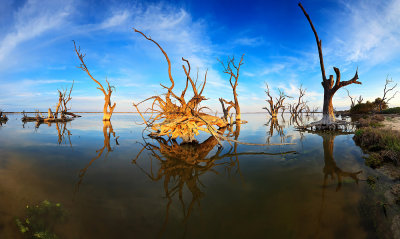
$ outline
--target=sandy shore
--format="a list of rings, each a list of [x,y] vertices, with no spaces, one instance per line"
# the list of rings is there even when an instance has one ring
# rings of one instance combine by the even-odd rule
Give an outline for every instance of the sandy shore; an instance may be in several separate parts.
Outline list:
[[[400,115],[385,115],[385,121],[383,121],[384,127],[387,129],[395,130],[400,131]]]

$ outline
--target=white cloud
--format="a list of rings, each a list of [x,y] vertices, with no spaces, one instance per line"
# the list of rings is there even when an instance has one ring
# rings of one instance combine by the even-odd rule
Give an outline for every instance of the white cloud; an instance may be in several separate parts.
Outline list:
[[[120,11],[116,12],[110,17],[104,21],[100,24],[100,29],[110,28],[114,27],[119,26],[127,22],[127,21],[131,16],[131,15],[128,10],[123,10],[125,11]]]
[[[367,0],[365,1],[350,2],[342,1],[346,11],[339,17],[335,17],[341,20],[334,23],[339,29],[341,38],[337,37],[331,50],[336,49],[340,49],[340,51],[331,51],[345,59],[349,62],[367,61],[369,64],[373,65],[388,61],[397,56],[400,52],[400,21],[400,0],[378,1]],[[334,30],[332,34],[335,35]]]
[[[71,1],[50,1],[28,0],[24,5],[14,13],[14,28],[0,39],[0,63],[6,64],[4,63],[9,60],[8,56],[12,55],[13,50],[20,44],[33,38],[37,37],[50,30],[59,27],[71,13]]]

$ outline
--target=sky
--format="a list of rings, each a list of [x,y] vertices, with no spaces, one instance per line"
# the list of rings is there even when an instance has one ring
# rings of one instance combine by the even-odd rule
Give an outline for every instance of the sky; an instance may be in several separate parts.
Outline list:
[[[244,63],[241,68],[238,87],[239,101],[243,112],[263,112],[266,105],[265,83],[275,96],[280,88],[288,95],[298,97],[298,87],[302,85],[306,90],[306,99],[310,106],[322,108],[323,92],[317,47],[313,33],[305,16],[297,5],[298,1],[287,0],[277,1],[215,1],[211,0],[195,1],[153,1],[31,0],[23,1],[1,0],[0,9],[0,109],[7,111],[46,111],[50,107],[54,110],[58,100],[58,91],[74,85],[70,103],[71,111],[102,111],[104,96],[87,74],[78,68],[80,62],[74,50],[72,39],[81,47],[81,51],[86,54],[85,62],[92,75],[105,86],[106,79],[116,88],[111,99],[117,104],[115,112],[134,112],[133,104],[153,95],[166,93],[159,84],[169,85],[167,62],[158,48],[133,30],[138,29],[158,42],[170,57],[175,85],[174,92],[180,92],[184,87],[186,79],[182,66],[182,57],[189,59],[194,74],[198,68],[199,79],[203,80],[207,69],[207,83],[203,94],[208,100],[201,104],[221,113],[218,98],[233,99],[228,75],[224,74],[222,65],[218,60],[225,61],[234,56],[237,62],[244,53]],[[327,75],[334,74],[332,67],[338,67],[341,71],[343,80],[351,80],[357,68],[362,85],[353,84],[346,87],[355,98],[361,95],[367,100],[372,100],[383,95],[384,84],[387,76],[395,82],[400,82],[400,0],[377,1],[367,0],[303,0],[302,4],[310,16],[321,40]],[[333,104],[336,109],[348,109],[351,102],[343,87],[335,94]],[[390,107],[400,106],[400,94],[389,103]]]

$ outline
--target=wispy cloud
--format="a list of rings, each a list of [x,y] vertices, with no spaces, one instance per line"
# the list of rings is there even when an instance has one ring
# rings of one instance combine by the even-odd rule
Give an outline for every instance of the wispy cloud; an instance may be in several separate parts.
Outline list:
[[[50,30],[59,27],[60,25],[71,13],[72,1],[50,1],[28,0],[22,7],[15,12],[13,22],[14,20],[14,26],[0,41],[0,65],[4,65],[6,61],[9,61],[8,57],[12,54],[13,50],[20,44],[33,38],[37,37]]]
[[[233,43],[234,45],[238,45],[254,47],[259,46],[265,43],[264,38],[262,37],[242,37],[234,40]]]
[[[109,28],[122,25],[123,24],[131,17],[131,15],[128,10],[122,10],[124,11],[119,11],[112,14],[112,16],[108,18],[99,25],[101,30],[102,29]]]
[[[350,62],[365,61],[369,64],[373,65],[388,61],[397,56],[400,52],[400,0],[392,0],[381,2],[369,0],[365,1],[358,1],[352,2],[342,1],[345,10],[340,17],[336,18],[341,20],[336,22],[341,37],[334,37],[335,44],[331,49],[342,49],[339,51],[331,51],[341,56],[346,60]]]

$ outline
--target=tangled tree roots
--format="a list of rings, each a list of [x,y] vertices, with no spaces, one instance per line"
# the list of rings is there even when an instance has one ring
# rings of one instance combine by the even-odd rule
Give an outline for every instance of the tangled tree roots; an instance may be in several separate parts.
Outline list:
[[[150,101],[151,105],[147,110],[156,114],[152,114],[147,121],[142,115],[142,118],[147,126],[153,130],[151,136],[156,137],[167,136],[173,139],[180,137],[185,142],[191,142],[195,140],[195,135],[199,135],[199,131],[204,131],[213,135],[217,134],[217,130],[213,127],[225,127],[228,123],[224,120],[216,116],[209,115],[201,111],[208,108],[206,107],[201,107],[200,103],[207,99],[202,95],[207,79],[207,71],[205,75],[203,84],[197,87],[197,78],[195,82],[190,76],[191,68],[189,61],[183,58],[182,61],[187,64],[187,68],[184,64],[182,66],[186,76],[186,86],[180,95],[174,94],[173,90],[175,83],[171,73],[171,63],[167,54],[158,43],[141,32],[135,29],[135,31],[150,41],[157,45],[164,55],[168,65],[168,71],[169,79],[171,83],[170,88],[161,84],[162,87],[167,90],[164,97],[157,95],[151,97],[137,104],[133,104],[139,113],[138,105],[142,104],[143,102]],[[184,98],[190,83],[190,85],[193,92],[193,97],[188,101]]]

